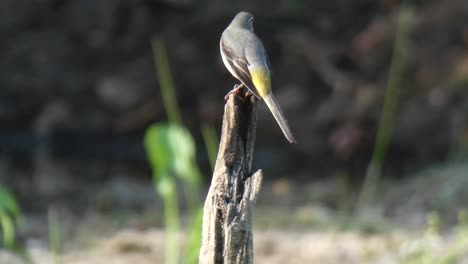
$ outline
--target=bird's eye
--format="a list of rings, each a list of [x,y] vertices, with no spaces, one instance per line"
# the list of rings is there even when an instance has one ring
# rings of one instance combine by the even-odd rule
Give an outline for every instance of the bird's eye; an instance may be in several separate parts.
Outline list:
[[[249,17],[249,21],[252,25],[254,19],[253,18],[252,16],[250,19]]]

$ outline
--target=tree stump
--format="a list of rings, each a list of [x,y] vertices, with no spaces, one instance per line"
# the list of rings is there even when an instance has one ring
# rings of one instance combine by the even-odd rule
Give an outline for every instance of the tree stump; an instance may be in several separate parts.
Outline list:
[[[231,94],[225,106],[220,144],[212,181],[204,206],[203,219],[202,244],[200,251],[199,264],[249,264],[253,262],[252,214],[262,181],[262,171],[259,170],[252,174],[252,163],[255,139],[256,121],[256,98],[248,95],[243,101],[235,94]]]

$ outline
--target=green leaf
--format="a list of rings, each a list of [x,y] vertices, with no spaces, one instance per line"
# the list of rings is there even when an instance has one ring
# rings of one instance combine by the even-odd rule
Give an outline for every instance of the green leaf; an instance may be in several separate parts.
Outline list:
[[[0,185],[0,232],[3,243],[5,247],[10,249],[14,246],[15,242],[15,229],[16,225],[20,222],[21,218],[21,214],[19,206],[14,197],[7,189]]]
[[[197,166],[196,167],[195,144],[193,138],[187,129],[177,124],[154,124],[147,129],[144,141],[149,160],[151,164],[156,182],[158,182],[160,177],[174,174],[181,179],[191,184],[198,184],[200,181],[200,173]]]
[[[0,224],[3,242],[6,248],[11,248],[14,246],[15,236],[15,226],[13,222],[13,220],[5,211],[1,210],[0,211]]]
[[[175,190],[175,184],[174,179],[168,176],[161,176],[163,177],[159,177],[157,181],[155,181],[156,186],[155,187],[159,194],[164,197],[170,197],[170,196]]]
[[[187,129],[179,125],[173,123],[169,124],[159,123],[151,126],[147,129],[144,139],[144,143],[148,158],[153,171],[153,180],[157,191],[164,200],[166,231],[166,263],[174,264],[179,263],[180,251],[178,244],[177,235],[179,228],[178,199],[178,194],[176,190],[176,176],[187,186],[188,202],[191,208],[197,208],[193,222],[194,227],[191,228],[190,241],[188,242],[187,257],[190,261],[185,263],[196,263],[198,253],[201,234],[201,220],[202,218],[201,209],[198,205],[198,192],[201,179],[201,175],[198,167],[196,163],[196,152],[194,140]]]
[[[20,213],[19,207],[14,197],[7,189],[0,185],[0,210],[2,210],[14,216],[18,216]]]

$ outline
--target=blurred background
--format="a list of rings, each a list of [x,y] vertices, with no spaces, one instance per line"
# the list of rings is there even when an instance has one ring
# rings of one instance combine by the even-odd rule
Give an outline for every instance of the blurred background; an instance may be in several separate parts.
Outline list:
[[[299,142],[289,145],[264,103],[259,102],[254,168],[263,170],[265,180],[254,214],[254,242],[256,263],[468,263],[468,15],[468,1],[328,0],[223,1],[207,0],[1,0],[0,5],[0,196],[1,263],[197,263],[201,209],[210,181],[219,138],[226,94],[237,82],[223,66],[219,52],[219,40],[222,32],[238,11],[245,10],[255,15],[254,29],[264,44],[271,63],[273,89]]]

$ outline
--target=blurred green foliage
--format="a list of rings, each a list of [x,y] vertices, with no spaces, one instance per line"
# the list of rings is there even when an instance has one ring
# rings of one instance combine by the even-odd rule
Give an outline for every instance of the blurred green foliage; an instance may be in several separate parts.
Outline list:
[[[400,250],[401,263],[406,264],[456,264],[461,262],[468,250],[468,212],[466,209],[460,211],[458,224],[452,236],[453,242],[448,242],[441,233],[440,222],[440,216],[435,212],[429,213],[427,217],[427,227],[424,236],[415,240],[407,241],[401,245]],[[445,245],[441,251],[441,245]]]
[[[48,221],[49,243],[49,248],[53,255],[53,264],[57,264],[61,263],[60,257],[62,250],[62,234],[61,230],[62,230],[60,222],[59,217],[56,210],[52,207],[49,207],[48,214]]]
[[[394,44],[386,92],[375,144],[371,160],[368,166],[364,183],[358,201],[358,208],[366,204],[374,201],[378,184],[381,174],[382,166],[386,157],[392,136],[399,99],[400,91],[402,83],[406,61],[409,42],[409,34],[414,16],[414,10],[409,4],[403,4],[400,8],[396,38]]]
[[[152,45],[154,62],[156,67],[156,71],[160,86],[161,92],[162,97],[164,105],[168,118],[171,123],[176,123],[181,124],[182,120],[179,108],[177,102],[177,100],[171,72],[168,59],[167,53],[162,39],[157,37],[158,38],[154,38]]]
[[[147,130],[145,134],[145,145],[148,152],[148,157],[155,174],[155,180],[159,183],[166,181],[166,178],[170,178],[173,173],[185,182],[192,185],[199,185],[201,179],[200,172],[196,163],[195,154],[195,144],[193,138],[187,129],[179,125],[173,124],[160,123],[151,125]],[[164,195],[169,191],[163,184],[158,187],[158,192]]]
[[[214,170],[216,159],[218,148],[219,143],[218,138],[216,131],[212,125],[210,125],[206,124],[202,126],[202,134],[206,147],[212,170]]]
[[[162,97],[169,121],[168,123],[159,123],[151,125],[145,132],[144,143],[148,158],[153,171],[153,180],[157,193],[162,197],[164,204],[166,239],[166,263],[171,264],[180,263],[180,250],[178,240],[178,234],[180,230],[179,203],[178,189],[182,189],[189,208],[189,219],[185,249],[184,263],[198,263],[198,256],[201,240],[202,216],[202,208],[200,199],[201,173],[196,161],[196,144],[188,129],[183,126],[171,74],[166,50],[162,39],[155,38],[153,44],[154,60]],[[216,155],[216,134],[210,126],[203,126],[202,131],[210,159],[213,165],[213,160]]]
[[[19,224],[23,221],[23,215],[14,195],[1,185],[0,186],[0,231],[2,243],[5,248],[13,252],[22,259],[24,263],[31,264],[33,263],[32,259],[22,245],[18,244],[16,240],[16,229]]]
[[[16,227],[19,222],[22,218],[20,208],[13,194],[9,192],[6,188],[0,185],[0,228],[2,241],[4,246],[9,249],[13,249],[15,244],[15,233]]]

